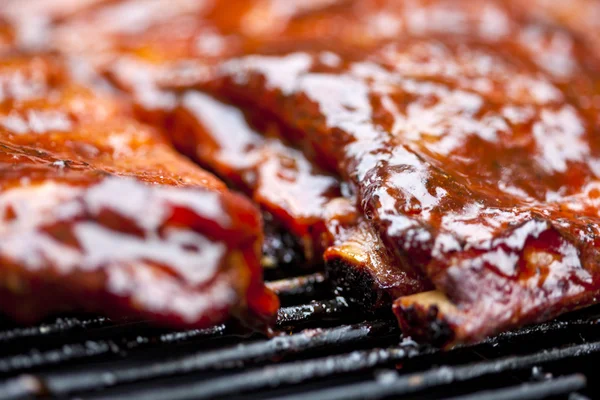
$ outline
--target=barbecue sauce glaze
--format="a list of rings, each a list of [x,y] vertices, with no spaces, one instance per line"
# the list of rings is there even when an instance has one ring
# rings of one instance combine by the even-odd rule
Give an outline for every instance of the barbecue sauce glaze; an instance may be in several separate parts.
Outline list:
[[[556,11],[543,0],[524,3],[516,1],[382,0],[283,2],[276,1],[222,2],[173,2],[167,13],[150,11],[124,25],[112,24],[111,7],[139,7],[143,2],[133,0],[78,13],[62,22],[52,32],[51,47],[63,53],[82,57],[122,88],[130,91],[149,117],[164,123],[164,110],[177,106],[176,96],[163,89],[199,86],[261,115],[269,114],[286,128],[278,131],[287,141],[302,148],[306,156],[350,185],[361,214],[375,230],[400,266],[431,281],[441,294],[429,304],[421,297],[403,297],[395,303],[400,322],[408,332],[428,336],[428,326],[442,322],[446,327],[444,342],[475,340],[508,327],[545,319],[565,311],[595,302],[600,278],[597,271],[598,198],[598,55],[593,23],[582,14],[569,12],[564,2]],[[569,2],[575,11],[587,0]],[[17,40],[7,31],[5,42]]]
[[[207,327],[223,321],[233,314],[254,324],[271,320],[278,307],[277,298],[263,286],[258,255],[262,225],[258,212],[248,200],[227,190],[222,182],[176,153],[157,130],[134,121],[126,104],[74,83],[61,60],[51,56],[6,56],[0,63],[0,239],[0,298],[4,312],[23,322],[34,321],[48,314],[68,310],[100,312],[113,317],[125,316],[151,320],[155,324],[178,327]]]
[[[354,189],[363,213],[377,228],[385,244],[409,267],[425,273],[450,304],[424,303],[422,297],[400,298],[395,307],[405,331],[428,335],[428,326],[441,321],[448,329],[441,341],[472,341],[509,327],[540,320],[594,302],[600,282],[598,271],[598,167],[600,144],[598,133],[598,60],[583,38],[530,17],[498,2],[433,2],[411,9],[407,1],[404,17],[422,13],[423,24],[403,23],[397,39],[368,51],[296,51],[281,55],[248,56],[225,62],[218,71],[223,79],[214,85],[215,92],[276,116],[291,128],[282,131],[321,166],[341,175]]]

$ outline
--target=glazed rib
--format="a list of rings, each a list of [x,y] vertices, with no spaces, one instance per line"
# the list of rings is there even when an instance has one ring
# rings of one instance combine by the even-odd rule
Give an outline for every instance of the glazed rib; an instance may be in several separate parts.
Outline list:
[[[313,263],[324,257],[328,274],[334,286],[342,290],[343,294],[366,308],[372,309],[387,305],[396,297],[419,292],[429,287],[426,281],[399,268],[372,228],[357,212],[352,199],[343,197],[336,178],[319,170],[300,152],[287,145],[277,132],[279,128],[266,117],[256,118],[255,126],[262,126],[259,131],[250,125],[245,116],[239,109],[197,91],[189,91],[184,94],[174,118],[175,127],[170,131],[175,144],[178,148],[244,190],[255,202],[272,215],[303,244],[305,258]]]
[[[336,179],[328,175],[319,173],[301,153],[286,146],[280,139],[264,137],[250,126],[240,109],[225,104],[200,92],[190,91],[184,94],[174,117],[174,129],[170,129],[169,133],[175,145],[178,149],[214,171],[220,176],[246,192],[263,209],[268,212],[300,241],[305,259],[310,262],[319,261],[324,250],[322,237],[325,231],[323,220],[323,209],[329,200],[340,196],[340,188]],[[264,128],[268,130],[278,129],[272,126]]]
[[[338,240],[326,253],[333,257],[357,259],[367,241],[382,245],[394,265],[404,274],[424,275],[434,283],[437,290],[398,299],[395,308],[404,331],[445,344],[477,340],[506,328],[540,320],[595,302],[599,285],[597,269],[598,197],[597,45],[593,13],[580,12],[589,0],[560,1],[560,8],[547,1],[389,0],[240,1],[204,2],[177,1],[164,13],[143,0],[118,1],[73,16],[49,29],[50,44],[59,52],[82,57],[135,97],[145,118],[161,125],[177,103],[175,95],[161,90],[208,84],[207,89],[251,109],[275,115],[284,128],[273,133],[304,149],[305,156],[348,183],[361,208],[355,218],[342,211]],[[215,64],[231,57],[263,52],[280,56],[251,56],[224,63],[219,69],[222,79],[212,82]],[[147,11],[132,24],[119,22],[125,8]],[[0,27],[0,43],[12,43],[16,38],[13,26]],[[347,287],[368,281],[368,275],[358,275]],[[370,237],[360,226],[376,229]],[[399,282],[395,275],[387,274],[388,282]],[[223,162],[210,158],[221,169]],[[343,198],[339,209],[346,210]]]
[[[363,213],[375,224],[385,244],[410,268],[426,273],[439,292],[430,296],[416,295],[398,299],[394,306],[405,332],[430,338],[443,327],[444,335],[436,338],[441,344],[474,341],[509,327],[544,320],[563,312],[593,303],[599,287],[596,236],[599,230],[597,195],[599,150],[596,95],[598,62],[581,41],[566,32],[514,14],[502,2],[434,1],[423,7],[423,30],[406,24],[399,41],[365,54],[330,54],[299,52],[278,56],[249,56],[224,63],[220,71],[224,80],[213,88],[222,95],[277,115],[291,129],[283,130],[325,166],[338,173],[355,188]],[[451,24],[439,15],[470,23],[463,29]]]
[[[113,317],[129,316],[168,326],[202,328],[221,322],[233,315],[244,318],[251,314],[256,321],[269,321],[278,307],[277,299],[263,286],[258,256],[261,234],[260,216],[254,206],[244,198],[228,191],[222,182],[177,154],[157,131],[132,119],[127,105],[75,84],[59,59],[45,56],[14,56],[0,60],[0,287],[1,311],[23,322],[31,322],[48,314],[69,310],[98,312]]]

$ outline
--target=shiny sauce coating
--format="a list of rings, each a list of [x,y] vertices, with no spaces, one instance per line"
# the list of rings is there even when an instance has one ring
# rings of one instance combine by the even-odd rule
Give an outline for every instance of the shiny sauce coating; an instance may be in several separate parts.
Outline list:
[[[299,151],[288,145],[278,131],[279,127],[268,117],[252,118],[256,121],[252,125],[241,110],[198,91],[188,91],[183,96],[174,116],[175,126],[169,132],[177,147],[248,193],[254,200],[303,243],[306,261],[318,264],[323,256],[332,284],[339,286],[344,295],[359,299],[364,297],[363,305],[373,308],[389,305],[390,299],[418,292],[428,288],[428,282],[419,275],[412,274],[396,262],[372,228],[357,211],[352,196],[344,197],[337,178],[320,170]],[[355,285],[359,279],[368,292],[368,296]]]
[[[76,11],[68,18],[53,15],[48,34],[53,49],[83,58],[136,98],[144,110],[166,110],[176,106],[176,96],[162,89],[208,84],[209,89],[246,107],[275,115],[287,127],[278,133],[302,147],[306,155],[351,185],[361,213],[367,219],[398,264],[429,277],[455,308],[452,316],[436,304],[409,320],[406,316],[424,306],[424,299],[407,298],[397,301],[397,311],[406,329],[418,331],[436,308],[456,340],[475,340],[504,328],[549,317],[594,301],[598,285],[596,262],[598,150],[597,42],[589,0],[558,1],[481,1],[453,0],[173,1],[168,7],[152,6],[145,0],[128,0]],[[215,82],[215,65],[231,57],[262,52],[219,65]],[[19,28],[1,35],[10,44]],[[125,10],[136,11],[128,21],[120,18]]]
[[[16,56],[3,58],[0,64],[0,261],[3,267],[0,276],[3,311],[22,321],[33,321],[47,314],[71,309],[98,312],[114,317],[129,316],[148,319],[157,324],[184,327],[205,327],[223,321],[233,314],[243,317],[248,311],[266,320],[272,317],[279,303],[263,286],[258,258],[261,223],[257,210],[245,199],[228,191],[222,182],[177,154],[157,131],[134,120],[125,104],[75,83],[60,60],[47,56]]]
[[[275,56],[249,56],[225,62],[221,68],[222,82],[213,86],[218,93],[278,116],[296,137],[288,138],[302,145],[308,154],[352,183],[364,214],[376,225],[383,240],[404,263],[425,273],[461,312],[448,322],[455,340],[474,340],[508,327],[543,318],[592,302],[600,284],[597,260],[599,156],[597,60],[578,37],[505,7],[502,2],[430,2],[420,7],[423,25],[404,24],[398,39],[368,52],[296,52]],[[416,305],[398,300],[399,314]],[[415,14],[407,8],[405,16],[413,18]]]

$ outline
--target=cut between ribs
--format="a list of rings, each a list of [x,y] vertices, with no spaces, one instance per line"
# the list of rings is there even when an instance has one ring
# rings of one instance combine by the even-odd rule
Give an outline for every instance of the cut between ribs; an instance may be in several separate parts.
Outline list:
[[[287,145],[281,138],[276,125],[266,117],[256,118],[255,126],[262,126],[260,132],[254,129],[240,110],[197,91],[189,91],[184,95],[175,115],[175,128],[170,131],[177,147],[248,193],[256,203],[272,215],[302,243],[307,260],[318,262],[323,256],[331,282],[346,296],[369,310],[389,305],[391,300],[399,296],[420,292],[429,288],[429,283],[419,275],[410,274],[398,264],[381,242],[371,226],[358,213],[349,194],[343,198],[337,179],[314,166],[302,153]]]

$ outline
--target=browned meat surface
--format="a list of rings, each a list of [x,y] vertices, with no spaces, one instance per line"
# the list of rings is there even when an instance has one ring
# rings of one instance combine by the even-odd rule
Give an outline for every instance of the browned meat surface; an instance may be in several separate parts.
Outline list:
[[[419,292],[428,288],[427,282],[399,267],[369,224],[358,214],[352,200],[342,197],[338,179],[319,170],[300,152],[287,145],[281,139],[277,125],[265,117],[255,118],[255,127],[262,126],[258,132],[247,120],[242,111],[197,91],[189,91],[184,95],[174,117],[176,127],[170,131],[177,147],[245,191],[258,204],[267,211],[302,243],[306,260],[313,263],[325,258],[328,272],[333,284],[365,307],[374,308],[390,304],[391,300],[400,296]]]
[[[222,182],[176,153],[157,131],[132,119],[130,110],[125,104],[75,84],[60,61],[52,57],[25,57],[13,56],[0,59],[0,266],[0,310],[20,321],[30,322],[50,313],[73,309],[98,312],[111,316],[130,316],[147,319],[156,324],[183,327],[206,327],[222,321],[233,315],[267,321],[274,315],[279,302],[263,285],[258,258],[261,230],[260,216],[250,201],[228,191]]]
[[[11,7],[0,11],[0,51],[9,47],[48,48],[70,56],[83,71],[98,71],[135,100],[137,117],[169,131],[179,148],[247,192],[268,214],[301,242],[305,257],[315,259],[323,250],[333,276],[346,293],[364,292],[363,303],[382,304],[399,295],[394,308],[406,332],[445,344],[475,340],[513,326],[538,321],[593,303],[600,289],[597,258],[599,157],[598,127],[599,49],[598,2],[593,0],[481,0],[237,0],[231,1],[147,0],[61,1],[62,6],[46,7],[36,0],[25,6],[10,0]],[[81,148],[91,169],[148,180],[172,180],[170,174],[153,174],[159,168],[183,175],[183,161],[165,147],[155,146],[159,167],[134,154],[122,162],[112,153],[106,160]],[[105,155],[107,136],[92,141],[100,119],[104,130],[123,122],[113,100],[82,110],[81,89],[69,83],[61,92],[62,104],[83,127],[69,132],[80,141],[91,140]],[[14,118],[10,102],[4,114],[13,128],[62,123],[60,119],[39,119],[36,113]],[[243,108],[243,112],[189,91],[181,105],[174,90],[200,87]],[[19,104],[15,110],[46,109],[51,102],[42,93],[42,101]],[[436,291],[405,296],[431,280]],[[198,111],[198,97],[213,101],[210,112]],[[19,84],[10,83],[5,91],[28,95]],[[13,146],[34,146],[32,137]],[[341,197],[340,180],[350,188]],[[190,165],[190,176],[201,173]],[[228,118],[214,117],[220,109]],[[214,183],[221,196],[230,196]],[[254,130],[243,118],[250,117]]]
[[[385,244],[410,268],[427,274],[439,293],[400,298],[394,307],[406,332],[428,336],[443,324],[445,336],[437,338],[445,343],[476,340],[505,328],[544,319],[594,302],[600,285],[596,237],[599,227],[597,198],[599,150],[597,108],[598,62],[582,41],[564,30],[545,25],[504,7],[504,2],[433,1],[421,9],[423,25],[404,24],[399,40],[367,53],[329,53],[300,51],[279,56],[248,56],[222,64],[223,81],[214,87],[219,93],[278,116],[290,129],[280,131],[353,185],[363,212],[376,226]]]
[[[378,12],[383,2],[355,2],[343,0],[281,1],[258,0],[202,2],[176,1],[167,10],[156,2],[128,19],[123,17],[128,10],[141,8],[144,1],[134,0],[112,3],[78,15],[61,24],[53,31],[54,47],[65,53],[82,55],[107,74],[113,82],[133,95],[138,103],[137,112],[141,119],[164,127],[180,150],[244,190],[268,213],[268,225],[262,265],[280,264],[287,259],[313,264],[321,260],[324,249],[332,243],[326,228],[322,207],[330,198],[338,196],[338,183],[329,176],[311,174],[312,166],[294,150],[282,147],[278,139],[271,138],[248,148],[250,142],[263,140],[254,131],[241,143],[235,142],[244,134],[235,131],[244,128],[229,122],[238,119],[210,116],[211,128],[218,129],[219,142],[200,129],[198,134],[190,135],[187,129],[172,129],[171,111],[179,102],[172,92],[161,90],[167,87],[181,88],[210,79],[212,72],[211,66],[223,59],[237,55],[301,45],[316,46],[325,38],[339,38],[346,45],[362,46],[391,36],[373,29],[336,32],[346,24],[332,22],[344,20],[370,26],[375,23],[362,17],[365,10],[370,18]],[[366,298],[373,298],[363,287],[377,288],[378,300],[389,290],[395,295],[410,293],[428,287],[418,274],[407,274],[394,264],[384,271],[385,285],[379,287],[379,277],[355,290]],[[196,118],[185,104],[177,110],[178,124],[191,125],[190,131],[198,131]],[[345,262],[338,262],[339,248],[329,253],[329,265],[337,267],[340,283],[345,274],[350,256],[341,257]],[[371,247],[373,257],[389,257],[386,250],[376,240]],[[358,237],[376,237],[374,233],[361,232],[369,225],[363,222]],[[379,272],[362,263],[363,271],[358,276]],[[283,242],[286,246],[301,249],[302,254],[292,251],[280,251]],[[287,228],[292,235],[281,234],[280,226]],[[346,289],[354,287],[344,279]],[[393,276],[399,277],[398,282],[391,283]],[[391,274],[390,270],[397,270],[398,275]],[[270,126],[261,130],[277,129]]]

